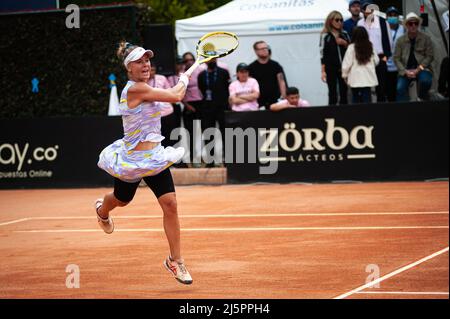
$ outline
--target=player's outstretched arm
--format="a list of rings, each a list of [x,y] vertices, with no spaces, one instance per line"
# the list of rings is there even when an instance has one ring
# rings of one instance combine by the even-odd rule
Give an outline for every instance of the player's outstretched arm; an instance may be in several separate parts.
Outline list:
[[[137,83],[130,88],[128,92],[129,96],[129,104],[136,104],[136,101],[138,101],[137,105],[144,101],[148,101],[152,102],[154,101],[174,103],[181,102],[186,92],[187,82],[180,81],[173,87],[168,89],[164,89],[154,88],[150,86],[146,83],[141,82]]]

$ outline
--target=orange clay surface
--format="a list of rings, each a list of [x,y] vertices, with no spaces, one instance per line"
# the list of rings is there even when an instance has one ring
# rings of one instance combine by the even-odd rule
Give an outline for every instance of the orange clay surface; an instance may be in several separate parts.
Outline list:
[[[0,191],[0,298],[263,298],[449,298],[449,183],[445,182],[372,183],[354,184],[183,186],[176,187],[181,227],[183,255],[194,280],[191,286],[179,285],[163,267],[162,262],[168,254],[168,246],[162,226],[162,212],[149,188],[140,188],[131,204],[113,211],[116,230],[112,235],[105,234],[97,225],[93,202],[111,189],[29,190]],[[80,288],[67,289],[66,284],[66,266],[76,264],[80,271]],[[379,287],[355,289],[366,284],[368,278],[380,278]],[[426,257],[430,258],[407,268]]]

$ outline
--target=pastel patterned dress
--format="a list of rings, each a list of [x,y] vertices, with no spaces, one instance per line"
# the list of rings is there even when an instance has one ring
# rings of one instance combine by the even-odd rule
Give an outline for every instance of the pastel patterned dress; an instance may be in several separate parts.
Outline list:
[[[126,182],[135,182],[140,181],[143,177],[156,175],[182,158],[185,151],[182,147],[175,148],[171,147],[164,148],[160,143],[164,138],[161,134],[161,103],[155,102],[144,102],[132,109],[127,106],[127,95],[128,89],[136,83],[129,80],[121,94],[119,112],[122,116],[124,133],[124,137],[116,141],[104,149],[99,156],[98,166],[109,174]],[[138,151],[134,150],[138,143],[144,141],[148,141],[159,143],[156,147],[150,150]]]

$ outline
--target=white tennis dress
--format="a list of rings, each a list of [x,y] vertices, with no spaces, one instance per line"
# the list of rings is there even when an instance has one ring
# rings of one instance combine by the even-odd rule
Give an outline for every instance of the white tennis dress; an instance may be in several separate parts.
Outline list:
[[[161,134],[161,108],[157,102],[144,102],[132,109],[127,106],[127,93],[129,88],[137,82],[132,81],[128,81],[121,94],[119,108],[119,112],[122,116],[124,133],[124,137],[116,141],[104,149],[99,156],[98,166],[109,174],[126,182],[135,182],[140,181],[143,177],[156,175],[182,158],[185,152],[184,148],[163,147],[160,143],[164,138]],[[145,141],[159,143],[156,147],[150,150],[138,151],[134,150],[138,143]]]

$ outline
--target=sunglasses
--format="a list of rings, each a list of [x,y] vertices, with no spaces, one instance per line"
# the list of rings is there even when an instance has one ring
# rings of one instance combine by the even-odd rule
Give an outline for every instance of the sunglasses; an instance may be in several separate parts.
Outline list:
[[[343,21],[343,19],[338,18],[334,19],[335,22],[339,22],[342,23]]]
[[[419,22],[415,22],[417,21],[413,22],[408,22],[407,25],[410,26],[418,26],[419,24]]]

